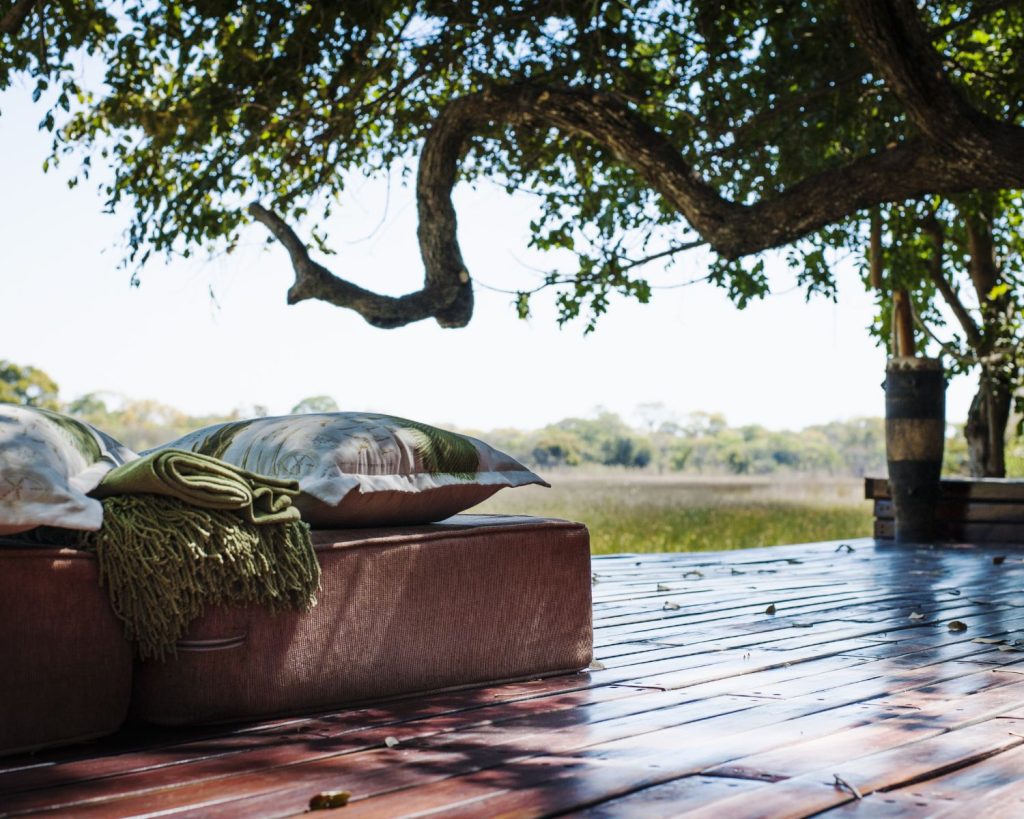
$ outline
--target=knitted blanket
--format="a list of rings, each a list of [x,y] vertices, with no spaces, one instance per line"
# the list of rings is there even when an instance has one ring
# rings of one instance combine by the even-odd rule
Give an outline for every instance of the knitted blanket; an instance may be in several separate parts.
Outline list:
[[[300,513],[292,504],[292,498],[299,493],[298,482],[254,474],[210,456],[181,450],[170,449],[151,453],[109,471],[90,495],[100,499],[123,495],[155,494],[174,498],[200,508],[235,511],[252,524],[277,523],[298,520]]]
[[[208,456],[164,450],[112,470],[92,494],[103,498],[104,515],[101,529],[91,532],[44,527],[23,534],[26,540],[87,550],[97,555],[101,585],[107,589],[113,609],[142,658],[163,659],[175,653],[175,643],[209,604],[239,605],[258,604],[271,608],[305,610],[315,604],[320,570],[307,529],[290,500],[297,490],[295,482],[270,479],[240,470]]]

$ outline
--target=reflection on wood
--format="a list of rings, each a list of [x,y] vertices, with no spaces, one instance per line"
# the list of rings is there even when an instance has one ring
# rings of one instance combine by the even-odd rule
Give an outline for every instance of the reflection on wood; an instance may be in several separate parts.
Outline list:
[[[286,816],[304,812],[312,795],[341,789],[352,794],[344,816],[463,816],[568,814],[591,817],[687,815],[726,816],[894,816],[1024,816],[1024,556],[1000,546],[920,549],[857,539],[841,549],[839,542],[722,553],[619,555],[594,559],[595,641],[600,668],[578,674],[396,700],[362,707],[243,725],[171,730],[135,726],[101,743],[0,760],[0,816],[42,812],[79,816],[117,816],[158,812],[164,816]],[[966,632],[949,630],[954,619],[967,624]]]

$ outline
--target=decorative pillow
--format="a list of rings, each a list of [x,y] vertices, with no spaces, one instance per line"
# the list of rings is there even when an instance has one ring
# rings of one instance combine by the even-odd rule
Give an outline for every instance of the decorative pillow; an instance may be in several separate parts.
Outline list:
[[[307,523],[318,528],[369,526],[421,523],[444,519],[482,501],[504,487],[547,483],[514,459],[479,440],[398,417],[365,413],[318,413],[230,422],[207,427],[159,447],[189,450],[218,458],[254,473],[279,478],[297,479],[301,494],[293,500]]]
[[[135,459],[137,455],[106,434],[76,419],[39,408],[0,403],[0,535],[24,531],[43,525],[82,530],[97,530],[101,527],[103,511],[100,501],[86,496],[112,468]]]

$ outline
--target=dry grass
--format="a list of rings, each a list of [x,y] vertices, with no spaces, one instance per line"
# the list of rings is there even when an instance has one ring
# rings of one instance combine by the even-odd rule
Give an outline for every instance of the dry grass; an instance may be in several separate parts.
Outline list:
[[[559,517],[582,521],[590,528],[593,553],[722,550],[865,536],[871,533],[871,505],[863,499],[863,482],[857,479],[735,478],[705,479],[638,475],[625,472],[588,474],[571,471],[546,475],[554,488],[530,487],[502,491],[473,511]]]

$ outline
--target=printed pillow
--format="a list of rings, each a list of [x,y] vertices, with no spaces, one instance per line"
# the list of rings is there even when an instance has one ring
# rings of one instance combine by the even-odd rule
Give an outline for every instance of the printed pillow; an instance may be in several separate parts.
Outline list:
[[[474,438],[397,417],[366,413],[320,413],[230,422],[207,427],[159,447],[189,450],[216,457],[249,471],[278,478],[297,479],[301,492],[293,501],[309,524],[319,528],[417,524],[444,519],[480,502],[504,487],[547,483],[511,457]]]
[[[100,501],[86,496],[112,468],[135,459],[137,455],[106,434],[76,419],[39,408],[0,403],[0,535],[24,531],[43,525],[82,530],[97,530],[101,527],[103,511]]]

